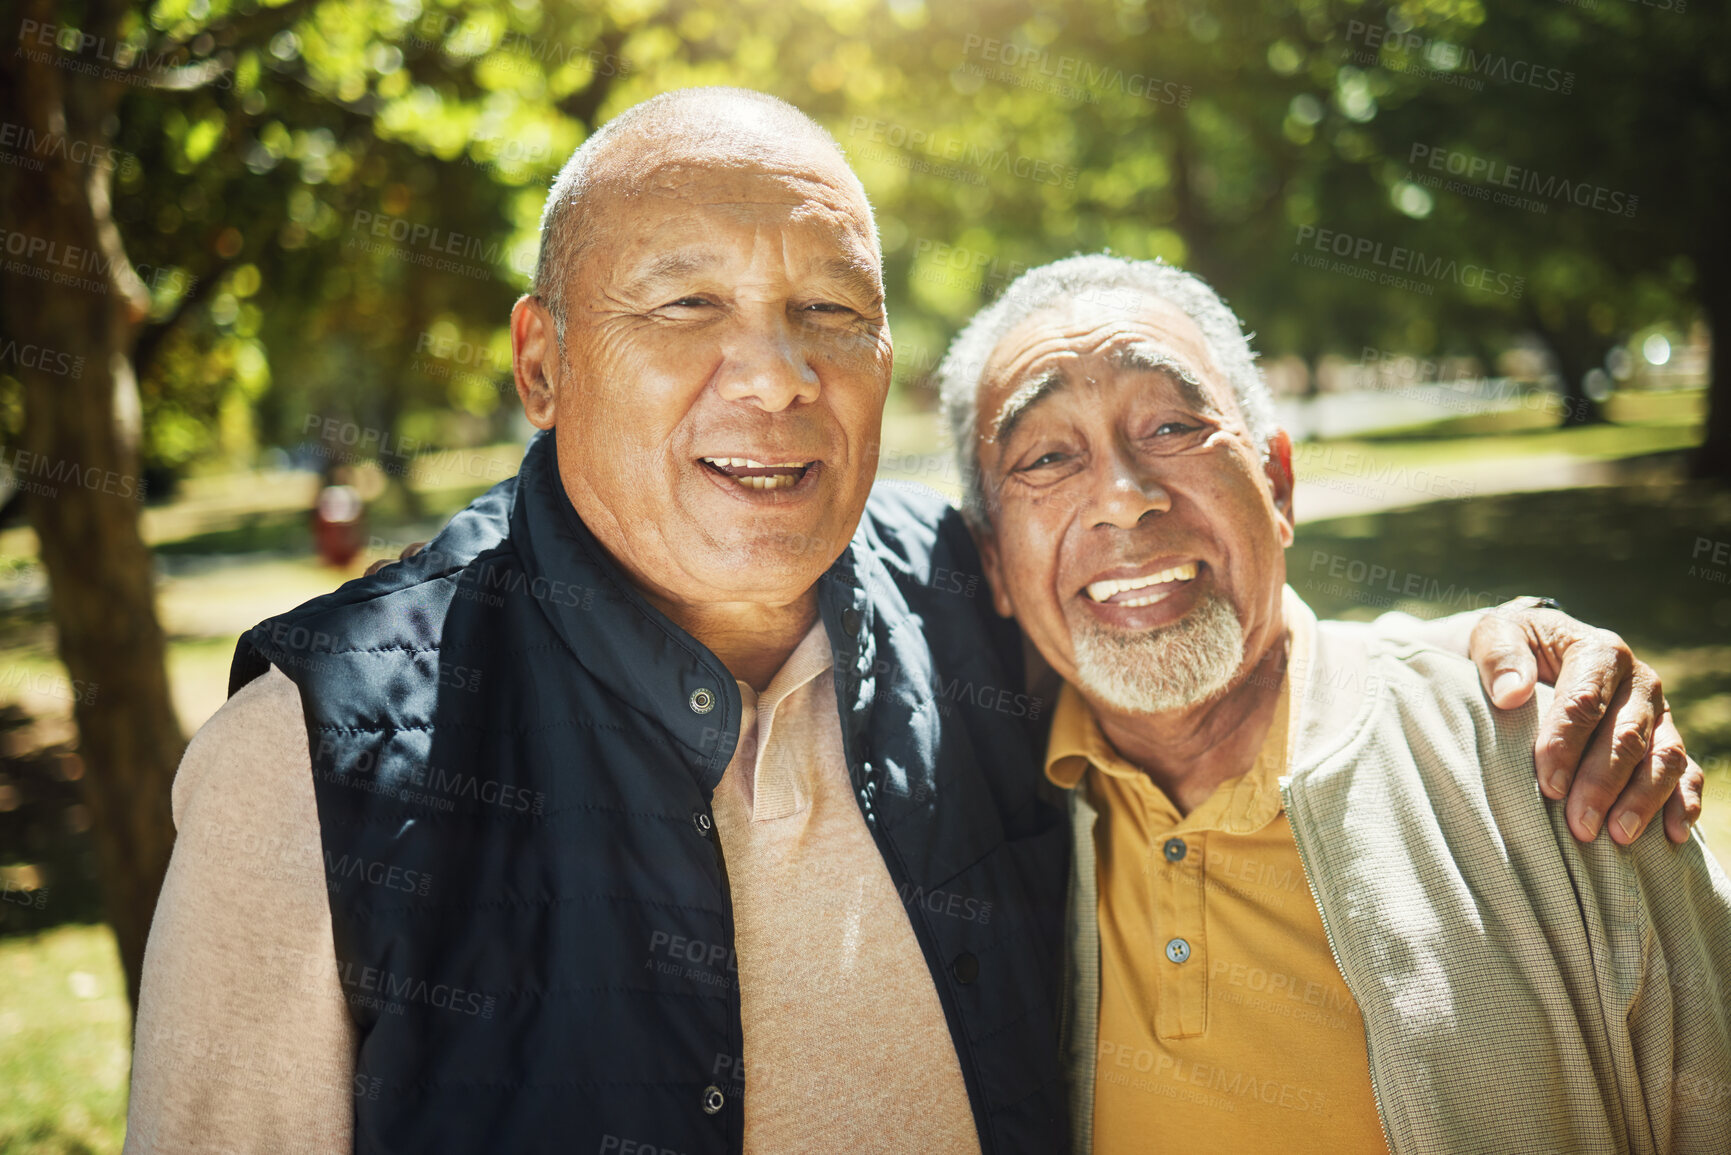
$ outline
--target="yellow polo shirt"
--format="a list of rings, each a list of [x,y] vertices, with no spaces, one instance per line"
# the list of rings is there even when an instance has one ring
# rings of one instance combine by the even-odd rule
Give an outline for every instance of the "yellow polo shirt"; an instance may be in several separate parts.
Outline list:
[[[1334,960],[1284,812],[1278,784],[1290,761],[1291,676],[1284,679],[1274,721],[1252,771],[1225,783],[1186,817],[1161,790],[1110,746],[1081,696],[1067,685],[1060,694],[1048,748],[1047,776],[1067,789],[1082,782],[1099,814],[1095,829],[1101,974],[1093,1134],[1095,1152],[1361,1153],[1387,1151],[1370,1083],[1362,1018]],[[1295,629],[1293,653],[1309,652]]]

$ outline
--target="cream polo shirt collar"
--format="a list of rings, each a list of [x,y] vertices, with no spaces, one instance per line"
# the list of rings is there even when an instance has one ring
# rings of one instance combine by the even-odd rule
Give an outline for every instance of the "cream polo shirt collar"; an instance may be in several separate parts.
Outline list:
[[[746,722],[739,743],[755,742],[755,753],[744,786],[754,822],[778,820],[800,813],[811,805],[811,789],[806,777],[809,770],[786,742],[778,742],[774,727],[777,709],[794,693],[834,667],[834,657],[823,621],[818,618],[761,695],[736,678]]]

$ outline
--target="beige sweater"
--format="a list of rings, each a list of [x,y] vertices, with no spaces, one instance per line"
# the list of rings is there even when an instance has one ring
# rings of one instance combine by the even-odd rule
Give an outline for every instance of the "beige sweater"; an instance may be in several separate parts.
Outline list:
[[[174,782],[172,800],[178,838],[149,936],[137,1019],[127,1152],[348,1152],[352,1146],[354,1064],[358,1041],[337,975],[306,729],[297,689],[275,668],[231,698],[191,740]]]
[[[736,752],[715,793],[713,808],[732,887],[745,1055],[716,1077],[729,1095],[744,1091],[747,1151],[976,1152],[978,1145],[970,1104],[939,1000],[905,910],[852,796],[842,748],[828,639],[819,622],[760,697],[741,683],[745,722]],[[353,1098],[381,1092],[354,1072],[358,1041],[337,975],[307,737],[297,689],[276,668],[235,695],[193,738],[172,789],[178,840],[151,932],[139,1005],[127,1152],[347,1152],[352,1148]]]

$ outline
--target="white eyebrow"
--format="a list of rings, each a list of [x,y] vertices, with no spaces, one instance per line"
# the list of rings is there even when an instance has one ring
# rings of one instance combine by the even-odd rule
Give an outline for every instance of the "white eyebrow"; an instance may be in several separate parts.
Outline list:
[[[1111,357],[1119,368],[1136,371],[1166,373],[1184,386],[1188,398],[1200,407],[1209,408],[1201,379],[1189,360],[1170,348],[1151,341],[1139,341],[1119,348]],[[1035,403],[1069,383],[1059,370],[1054,369],[1038,376],[1015,391],[1003,404],[987,439],[988,443],[996,443],[1007,437],[1020,417]]]
[[[1061,372],[1052,370],[1028,382],[1018,389],[1004,402],[994,423],[988,442],[995,443],[1009,434],[1018,420],[1034,403],[1067,384]]]
[[[1149,372],[1161,372],[1168,373],[1181,383],[1200,393],[1204,388],[1199,374],[1188,360],[1172,349],[1151,341],[1140,341],[1122,348],[1115,353],[1113,359],[1120,368]]]

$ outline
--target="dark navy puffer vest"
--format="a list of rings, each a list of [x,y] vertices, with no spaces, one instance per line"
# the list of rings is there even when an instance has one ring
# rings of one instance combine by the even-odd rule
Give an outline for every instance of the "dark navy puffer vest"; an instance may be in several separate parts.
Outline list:
[[[709,651],[643,600],[581,523],[559,484],[552,436],[534,439],[519,472],[459,513],[423,554],[254,627],[237,648],[231,692],[275,664],[298,684],[308,725],[339,972],[361,1038],[354,1084],[357,1152],[724,1152],[741,1150],[744,1071],[728,880],[709,805],[738,737],[742,705],[733,677]],[[1034,741],[1042,704],[1022,693],[1016,635],[995,621],[967,532],[936,495],[879,490],[851,546],[820,581],[821,615],[835,649],[838,708],[856,797],[905,905],[944,1006],[986,1152],[1066,1150],[1068,1130],[1056,1046],[1058,969],[1068,826],[1040,794]],[[850,1096],[850,1071],[829,1072],[838,1110]]]

